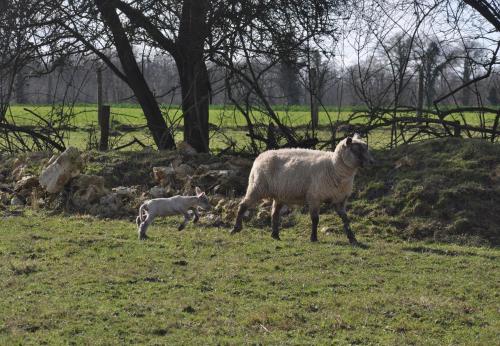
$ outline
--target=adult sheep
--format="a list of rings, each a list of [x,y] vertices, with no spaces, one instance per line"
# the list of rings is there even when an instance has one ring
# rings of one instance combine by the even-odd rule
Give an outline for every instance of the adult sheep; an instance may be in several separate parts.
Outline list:
[[[279,240],[279,220],[280,210],[284,204],[308,204],[312,225],[310,241],[317,242],[317,230],[320,204],[325,201],[331,201],[343,222],[344,230],[351,244],[358,244],[350,226],[350,222],[345,209],[347,199],[352,193],[354,177],[360,167],[373,163],[373,158],[366,143],[356,134],[341,141],[337,146],[334,152],[304,149],[283,149],[266,151],[258,156],[254,162],[249,177],[248,187],[244,198],[239,205],[236,221],[231,233],[239,232],[242,228],[242,219],[245,212],[263,198],[273,198],[272,213],[272,238]]]

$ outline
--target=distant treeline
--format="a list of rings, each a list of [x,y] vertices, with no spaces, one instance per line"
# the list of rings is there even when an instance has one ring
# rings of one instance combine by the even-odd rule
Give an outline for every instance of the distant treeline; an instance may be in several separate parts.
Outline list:
[[[38,70],[36,66],[26,67],[17,74],[11,102],[20,104],[95,103],[97,98],[97,82],[96,73],[99,66],[94,62],[79,58],[67,61],[49,74],[40,75],[33,72]],[[354,71],[361,71],[366,67],[354,65],[340,70],[334,62],[321,62],[320,69],[323,79],[319,91],[321,104],[328,110],[337,110],[344,107],[362,109],[366,106],[365,95],[360,95],[357,78]],[[287,110],[306,110],[310,100],[308,85],[308,76],[299,72],[295,74],[285,73],[277,66],[265,72],[265,78],[262,87],[271,105],[284,105]],[[182,104],[178,73],[172,60],[162,55],[153,59],[145,60],[142,64],[144,75],[160,103],[176,105]],[[122,106],[137,104],[131,89],[111,71],[102,68],[104,102]],[[500,75],[493,73],[490,77],[475,84],[473,92],[465,89],[458,99],[458,103],[467,105],[475,101],[474,93],[481,96],[483,104],[490,105],[500,104]],[[463,83],[463,76],[457,75],[456,66],[442,69],[439,74],[426,89],[426,98],[431,100]],[[230,103],[226,94],[223,68],[211,65],[209,69],[212,93],[211,104],[215,107]],[[418,73],[414,73],[405,84],[399,99],[399,104],[417,107],[419,86]],[[394,81],[388,72],[381,68],[378,73],[372,76],[369,85],[370,93],[375,95],[382,91]],[[292,83],[295,87],[292,95],[289,87]],[[447,102],[451,104],[457,101],[450,98]],[[385,63],[381,59],[380,66]]]

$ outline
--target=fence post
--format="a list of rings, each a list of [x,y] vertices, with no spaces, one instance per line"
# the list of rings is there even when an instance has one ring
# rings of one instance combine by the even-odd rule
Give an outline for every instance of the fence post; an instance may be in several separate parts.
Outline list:
[[[311,106],[310,104],[311,110],[311,124],[313,132],[317,129],[318,125],[318,114],[319,110],[317,96],[317,77],[318,79],[317,72],[318,72],[316,67],[312,67],[310,70],[310,98]]]
[[[99,110],[99,117],[100,135],[99,151],[104,151],[108,150],[109,129],[110,127],[110,106],[108,105],[103,105]]]
[[[454,137],[461,137],[461,133],[460,122],[458,121],[454,121],[454,126],[453,124],[454,130]]]
[[[99,66],[96,71],[97,83],[97,101],[98,119],[98,123],[100,127],[101,125],[101,114],[100,114],[103,102],[102,87],[102,70]]]
[[[417,109],[416,113],[418,117],[422,115],[424,96],[424,74],[422,65],[420,65],[418,69],[418,80],[417,101]]]
[[[496,115],[493,126],[492,130],[491,141],[493,143],[497,134],[497,129],[499,124],[500,114],[500,109],[499,109],[496,114]]]

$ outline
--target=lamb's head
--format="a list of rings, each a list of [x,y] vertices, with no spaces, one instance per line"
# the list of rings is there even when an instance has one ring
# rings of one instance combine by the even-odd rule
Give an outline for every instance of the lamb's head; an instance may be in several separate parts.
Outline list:
[[[364,167],[370,165],[374,163],[374,159],[372,155],[369,150],[368,145],[361,138],[357,133],[352,137],[348,137],[339,144],[342,145],[342,149],[340,153],[345,164],[352,168]]]
[[[195,188],[195,189],[197,200],[197,205],[203,209],[206,210],[210,210],[211,208],[211,206],[205,192],[201,191],[202,190],[198,187]]]

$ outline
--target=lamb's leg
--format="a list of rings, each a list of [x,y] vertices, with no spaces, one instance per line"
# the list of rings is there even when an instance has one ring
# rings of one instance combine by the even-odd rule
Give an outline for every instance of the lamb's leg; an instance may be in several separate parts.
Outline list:
[[[280,203],[276,200],[273,200],[272,211],[272,235],[271,233],[272,238],[277,239],[275,240],[280,240],[279,233],[279,227],[280,211],[282,207],[282,203]]]
[[[148,214],[148,215],[144,221],[140,224],[138,232],[139,236],[139,240],[143,240],[148,238],[146,234],[147,229],[154,219],[154,216],[150,214]]]
[[[317,231],[319,220],[319,206],[309,206],[310,215],[311,219],[311,232],[310,241],[313,242],[317,242],[318,238],[317,237]]]
[[[192,209],[194,216],[193,223],[197,223],[199,220],[199,216],[198,212],[196,208],[192,208]]]
[[[189,220],[189,215],[186,211],[186,213],[184,213],[184,218],[183,222],[179,225],[178,230],[181,231],[184,229]]]
[[[347,215],[345,208],[345,202],[335,205],[335,209],[341,220],[342,218],[344,231],[349,240],[350,243],[355,245],[358,244],[354,234],[351,229],[350,225],[350,221]]]

